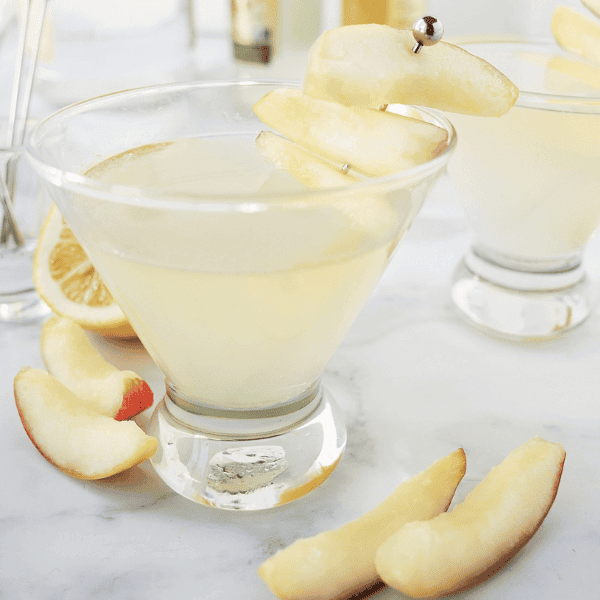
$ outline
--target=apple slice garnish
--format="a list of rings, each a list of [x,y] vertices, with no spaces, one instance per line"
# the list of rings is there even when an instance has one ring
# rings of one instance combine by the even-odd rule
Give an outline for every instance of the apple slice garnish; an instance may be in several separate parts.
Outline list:
[[[582,4],[591,12],[597,17],[600,18],[600,0],[581,0]]]
[[[374,509],[355,520],[335,530],[327,531],[312,537],[298,540],[285,549],[278,552],[259,567],[259,574],[275,594],[281,599],[316,600],[350,596],[375,584],[379,580],[373,563],[376,551],[383,541],[404,524],[413,520],[430,518],[446,510],[451,502],[456,488],[465,473],[466,463],[464,451],[460,449],[434,463],[426,470],[401,484],[390,496]]]
[[[270,131],[262,131],[258,136],[255,143],[257,148],[265,158],[275,166],[288,172],[309,188],[318,188],[343,187],[356,183],[361,179],[349,172],[344,172],[331,163],[312,153],[295,143]]]
[[[600,23],[592,20],[572,9],[565,6],[558,6],[552,15],[551,28],[552,32],[558,44],[567,51],[596,62],[600,62]]]
[[[467,589],[480,583],[499,570],[528,542],[540,526],[552,505],[558,489],[566,453],[561,445],[535,437],[511,452],[503,462],[492,470],[467,496],[463,502],[450,511],[427,521],[419,521],[407,524],[383,543],[376,554],[375,566],[383,581],[400,592],[414,598],[434,598]]]
[[[311,96],[344,104],[377,108],[383,105],[396,103],[425,106],[452,112],[483,116],[501,116],[513,106],[518,96],[518,88],[497,69],[485,61],[454,45],[442,41],[433,46],[423,48],[417,55],[412,50],[416,42],[411,31],[375,24],[342,26],[325,32],[312,45],[304,81],[304,92]]]
[[[35,446],[48,461],[70,476],[82,479],[98,479],[108,477],[125,470],[147,459],[154,454],[158,445],[156,438],[147,435],[132,421],[117,421],[110,417],[102,415],[81,401],[57,379],[40,369],[26,368],[21,370],[15,378],[14,391],[17,408],[26,432]]]
[[[440,154],[447,146],[447,132],[443,129],[425,121],[390,112],[361,107],[344,106],[338,103],[315,99],[305,95],[299,90],[283,88],[268,93],[254,105],[254,111],[263,122],[291,140],[315,154],[325,158],[342,167],[347,164],[352,170],[366,176],[375,177],[388,175],[425,162]]]
[[[101,414],[120,420],[129,419],[153,405],[153,393],[149,385],[134,372],[129,370],[121,371],[107,362],[89,340],[83,328],[70,319],[62,317],[52,317],[43,326],[41,338],[41,353],[48,372],[58,379],[80,399]]]

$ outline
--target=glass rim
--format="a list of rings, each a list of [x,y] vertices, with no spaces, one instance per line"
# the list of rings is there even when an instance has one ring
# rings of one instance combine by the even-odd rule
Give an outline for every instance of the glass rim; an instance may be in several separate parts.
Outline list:
[[[514,105],[527,108],[540,108],[548,110],[593,114],[600,113],[600,88],[597,96],[587,96],[538,92],[519,89],[519,97]],[[552,38],[530,38],[521,36],[501,35],[472,35],[452,38],[451,43],[464,48],[473,45],[487,46],[520,45],[536,48],[543,47],[548,50],[552,50],[559,56],[565,57],[582,64],[594,66],[600,70],[600,65],[563,50]]]
[[[456,132],[452,123],[438,110],[417,106],[411,107],[430,117],[448,131],[448,145],[439,155],[423,163],[390,175],[366,179],[351,186],[300,190],[287,193],[276,192],[260,193],[195,194],[191,195],[167,193],[138,186],[117,185],[99,181],[85,175],[62,169],[45,161],[36,149],[37,136],[41,136],[44,128],[63,119],[99,108],[117,106],[120,100],[136,96],[145,97],[191,89],[243,86],[302,87],[299,81],[284,80],[212,80],[161,84],[120,91],[84,100],[60,109],[37,123],[23,147],[17,150],[25,153],[39,175],[44,179],[71,192],[117,203],[173,210],[189,209],[226,211],[237,210],[241,207],[244,212],[255,212],[295,200],[298,204],[314,202],[316,198],[346,194],[380,193],[389,189],[416,183],[441,170],[449,160],[456,143]]]

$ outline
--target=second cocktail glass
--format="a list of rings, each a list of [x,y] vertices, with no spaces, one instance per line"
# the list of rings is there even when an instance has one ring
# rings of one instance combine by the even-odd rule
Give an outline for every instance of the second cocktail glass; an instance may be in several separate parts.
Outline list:
[[[312,191],[301,187],[290,176],[267,165],[254,148],[254,138],[265,127],[252,112],[252,105],[276,85],[256,82],[214,82],[151,87],[114,94],[63,109],[39,125],[31,138],[30,160],[146,348],[166,378],[167,395],[156,408],[148,431],[161,442],[152,465],[173,490],[200,503],[227,509],[259,509],[279,505],[304,495],[327,477],[340,459],[347,438],[340,410],[321,385],[321,374],[379,279],[394,250],[418,212],[428,190],[446,164],[456,141],[451,123],[433,111],[410,109],[449,132],[448,146],[438,157],[404,172],[342,188]]]
[[[475,241],[456,270],[452,284],[452,299],[468,321],[488,333],[515,340],[552,338],[569,331],[584,321],[593,306],[582,262],[583,250],[600,223],[600,91],[589,82],[600,81],[600,68],[568,56],[550,42],[484,40],[463,44],[464,49],[487,60],[511,78],[521,91],[516,104],[507,114],[497,119],[452,115],[460,141],[449,167],[449,172],[456,187],[468,222],[475,235]]]

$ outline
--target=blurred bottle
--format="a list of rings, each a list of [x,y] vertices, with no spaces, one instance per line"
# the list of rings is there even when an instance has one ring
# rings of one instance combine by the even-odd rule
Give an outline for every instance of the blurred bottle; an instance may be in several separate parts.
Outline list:
[[[269,64],[273,59],[278,31],[279,17],[279,0],[231,0],[231,33],[233,45],[234,59],[245,63],[264,64]]]
[[[302,77],[308,51],[322,31],[322,0],[231,0],[231,36],[238,77],[268,77],[288,79],[298,79]]]
[[[396,28],[406,29],[411,28],[414,22],[426,13],[429,0],[343,0],[342,7],[342,24],[346,25],[370,23],[386,24]]]
[[[413,24],[420,18],[427,14],[428,6],[428,0],[387,0],[387,7],[386,24],[399,29],[412,29]]]

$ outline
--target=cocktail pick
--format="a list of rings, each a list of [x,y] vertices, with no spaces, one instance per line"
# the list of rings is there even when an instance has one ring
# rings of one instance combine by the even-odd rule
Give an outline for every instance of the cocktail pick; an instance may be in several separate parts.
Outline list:
[[[444,32],[443,24],[434,17],[430,16],[424,16],[416,21],[413,26],[412,30],[416,43],[412,50],[416,54],[418,54],[423,46],[431,46],[440,41]]]
[[[19,39],[8,125],[8,136],[6,142],[8,147],[13,148],[23,142],[35,72],[45,13],[48,0],[37,0],[38,9],[40,12],[38,22],[32,37],[33,49],[24,88],[22,91],[22,80],[26,62],[25,51],[30,22],[31,6],[36,0],[26,0],[24,8],[24,16]],[[14,187],[14,163],[11,157],[6,166],[6,179],[1,175],[0,198],[4,211],[0,243],[6,243],[11,235],[17,247],[23,245],[24,239],[16,220],[12,205],[12,191]]]

